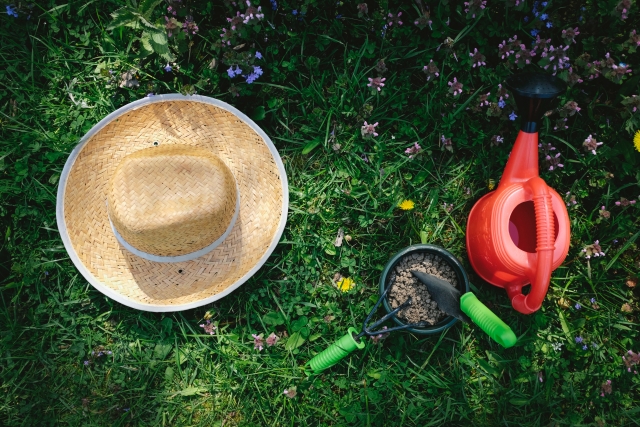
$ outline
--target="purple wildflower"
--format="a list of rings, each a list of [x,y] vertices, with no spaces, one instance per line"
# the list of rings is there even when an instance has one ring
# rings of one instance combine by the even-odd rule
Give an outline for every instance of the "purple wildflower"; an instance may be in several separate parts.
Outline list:
[[[581,336],[577,336],[576,338],[575,336],[575,342],[578,344],[583,343],[583,338]]]
[[[449,92],[453,94],[453,96],[456,96],[461,94],[463,85],[459,82],[458,82],[456,77],[454,77],[453,82],[448,82],[448,86],[450,86]]]
[[[254,349],[256,349],[259,351],[261,351],[263,349],[264,345],[264,341],[262,335],[263,334],[258,335],[254,334],[252,334],[252,336],[254,339]]]
[[[506,106],[506,103],[502,97],[501,96],[498,102],[498,106],[502,109]]]
[[[89,360],[85,360],[84,362],[84,366],[88,366],[90,363],[90,361]]]
[[[467,14],[467,18],[471,17],[472,19],[476,18],[476,15],[484,9],[485,9],[487,1],[485,0],[469,0],[471,1],[464,2],[465,10],[464,10]]]
[[[453,150],[452,143],[452,139],[450,138],[445,138],[445,136],[443,135],[441,135],[441,142],[444,148],[449,151],[452,152]]]
[[[167,64],[164,68],[165,72],[170,72],[172,71],[172,67],[167,63]]]
[[[576,303],[575,305],[575,309],[578,310],[580,310],[582,307],[580,303]]]
[[[423,67],[423,72],[428,75],[427,76],[427,80],[428,82],[431,78],[438,77],[439,77],[439,70],[436,63],[434,63],[432,59],[431,59],[428,65],[427,65]]]
[[[603,142],[599,142],[594,138],[590,134],[587,139],[583,142],[583,148],[587,151],[591,152],[594,155],[596,155],[596,151],[597,147],[603,144]]]
[[[405,150],[405,154],[409,155],[410,160],[411,159],[416,155],[422,151],[422,149],[420,145],[416,142],[415,142],[413,146],[410,147]]]
[[[288,389],[285,389],[283,393],[286,397],[293,399],[297,394],[297,389],[296,387],[292,387]]]
[[[512,121],[515,121],[518,116],[516,115],[514,111],[511,111],[513,112],[509,115],[509,119]]]
[[[585,247],[581,252],[585,253],[585,258],[589,260],[592,256],[595,257],[600,257],[605,256],[605,254],[602,250],[601,246],[599,244],[599,240],[597,240],[591,245],[589,245]]]
[[[493,146],[497,146],[504,141],[503,137],[502,137],[499,135],[494,135],[491,139],[491,143]]]
[[[387,333],[381,333],[379,334],[374,336],[370,336],[370,337],[374,344],[378,344],[381,340],[383,340],[389,336],[391,334]],[[385,326],[381,329],[385,330],[388,328]]]
[[[198,325],[203,328],[205,332],[211,335],[214,335],[217,328],[214,324],[211,323],[211,319],[210,321],[209,319],[203,324]]]
[[[276,334],[272,332],[267,338],[266,341],[267,346],[270,346],[268,347],[275,345],[279,339],[279,338]]]
[[[486,61],[485,63],[486,58],[482,53],[478,52],[477,48],[474,48],[474,52],[472,54],[470,51],[469,55],[472,59],[471,61],[473,65],[472,66],[473,68],[482,66],[486,66]]]
[[[583,345],[582,349],[586,351],[588,348],[588,346],[587,345]]]
[[[246,0],[247,8],[244,14],[239,14],[243,19],[243,24],[248,24],[249,22],[254,20],[259,21],[263,19],[264,15],[261,10],[261,6],[255,7],[252,5],[250,0]]]
[[[504,59],[510,55],[514,53],[514,46],[517,45],[517,35],[514,35],[513,38],[509,38],[507,43],[503,39],[503,42],[498,46],[499,48],[498,55],[501,55],[501,59]]]
[[[387,21],[388,26],[392,26],[394,23],[398,26],[402,26],[404,24],[403,23],[400,19],[402,12],[398,12],[397,16],[392,14],[393,13],[388,13],[388,23]]]
[[[376,137],[379,135],[378,134],[375,130],[379,123],[377,122],[373,124],[369,124],[365,121],[364,120],[364,124],[361,128],[361,136],[365,138]]]
[[[255,56],[255,58],[259,59],[263,59],[263,58],[262,54],[258,51],[256,51]]]
[[[188,35],[195,35],[196,33],[199,29],[195,22],[194,21],[192,16],[186,16],[185,21],[182,26],[183,30],[183,32],[187,34]]]
[[[576,43],[575,38],[576,36],[580,34],[578,26],[573,29],[569,28],[569,29],[562,30],[562,37],[564,40],[566,44]]]
[[[603,397],[604,397],[605,394],[610,394],[612,393],[612,389],[611,380],[607,380],[601,387],[601,391],[602,389],[600,396]]]
[[[385,86],[384,82],[386,78],[377,77],[375,78],[368,78],[369,82],[370,83],[366,86],[371,87],[375,89],[379,92],[381,91],[381,88]]]

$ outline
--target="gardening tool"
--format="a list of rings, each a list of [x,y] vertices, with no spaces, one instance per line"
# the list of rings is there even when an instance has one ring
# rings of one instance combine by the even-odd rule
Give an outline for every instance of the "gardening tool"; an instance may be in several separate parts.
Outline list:
[[[446,260],[455,273],[459,292],[469,292],[469,283],[467,275],[459,261],[452,254],[440,247],[427,244],[417,244],[403,249],[394,255],[388,262],[383,270],[380,280],[379,288],[380,296],[365,320],[360,333],[354,328],[349,328],[347,333],[333,344],[310,360],[306,365],[308,374],[318,373],[334,365],[356,349],[361,349],[365,348],[365,341],[360,339],[367,336],[375,337],[380,335],[402,330],[421,335],[438,334],[452,326],[458,321],[456,317],[449,315],[434,325],[429,325],[424,322],[409,324],[403,322],[396,314],[408,306],[412,303],[411,298],[393,310],[390,306],[387,295],[392,287],[390,277],[391,273],[400,262],[403,257],[414,254],[432,254]],[[387,314],[375,323],[367,326],[381,303],[383,304]],[[376,329],[390,318],[399,326],[386,329]]]
[[[496,190],[482,197],[471,210],[468,220],[466,238],[468,255],[474,270],[486,281],[496,286],[505,288],[515,310],[525,314],[531,314],[539,309],[548,289],[551,274],[563,261],[567,255],[570,238],[570,224],[568,215],[563,199],[538,176],[538,131],[542,116],[551,106],[556,97],[566,90],[566,84],[557,77],[540,74],[523,74],[507,78],[506,86],[512,92],[521,116],[521,127],[501,180]],[[523,295],[522,287],[531,283],[530,293]]]
[[[418,271],[412,271],[410,272],[422,283],[427,286],[429,293],[442,311],[457,318],[462,321],[468,323],[472,320],[476,324],[492,338],[501,345],[506,348],[512,347],[516,342],[516,337],[511,328],[500,319],[471,292],[467,292],[462,295],[458,289],[448,282],[437,277]]]
[[[418,327],[426,326],[426,322],[422,322],[411,324],[406,324],[386,329],[382,329],[374,330],[396,314],[398,312],[408,307],[412,304],[412,297],[408,298],[405,302],[393,310],[389,312],[377,321],[367,326],[370,322],[374,314],[386,296],[391,286],[388,286],[381,295],[374,306],[369,313],[364,322],[360,333],[353,327],[348,328],[348,332],[329,347],[312,358],[307,364],[309,374],[313,373],[317,374],[337,363],[356,349],[363,349],[365,346],[365,341],[360,338],[367,336],[376,336],[402,330]]]

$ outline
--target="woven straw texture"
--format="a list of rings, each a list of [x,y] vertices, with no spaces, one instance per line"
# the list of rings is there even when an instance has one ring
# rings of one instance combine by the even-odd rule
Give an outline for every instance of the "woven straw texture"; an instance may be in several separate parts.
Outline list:
[[[157,147],[143,149],[125,157],[117,167],[109,182],[108,203],[109,216],[115,228],[128,244],[141,251],[160,256],[176,256],[191,253],[206,247],[222,236],[230,224],[235,210],[237,194],[234,178],[228,167],[207,149],[185,145],[163,144]]]
[[[82,263],[94,278],[108,288],[136,303],[157,306],[169,306],[187,304],[214,296],[231,286],[252,269],[267,251],[276,233],[283,211],[283,186],[276,162],[264,140],[250,127],[233,114],[216,106],[194,101],[167,101],[148,104],[126,113],[111,121],[88,140],[79,153],[68,175],[64,192],[64,220],[71,245]],[[116,240],[110,225],[106,201],[108,196],[110,179],[125,156],[152,147],[155,140],[162,146],[180,144],[203,148],[215,154],[229,168],[237,183],[240,196],[240,211],[237,221],[228,237],[212,251],[194,260],[174,263],[162,263],[146,260],[129,252]]]

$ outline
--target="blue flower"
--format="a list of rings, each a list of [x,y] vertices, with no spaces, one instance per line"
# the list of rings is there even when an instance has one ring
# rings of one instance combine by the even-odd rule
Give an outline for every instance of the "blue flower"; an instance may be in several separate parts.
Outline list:
[[[541,3],[542,7],[546,7],[548,3],[549,2],[544,1],[546,2],[543,2]]]
[[[592,348],[596,349],[598,348],[598,344],[597,344],[594,342],[593,341],[591,345],[592,347]]]
[[[227,71],[228,74],[230,78],[234,78],[235,77],[235,73],[233,69],[233,67],[230,67]]]
[[[576,303],[575,305],[575,309],[578,310],[579,310],[583,307],[579,304],[581,303]]]
[[[588,348],[587,344],[586,346],[585,344],[582,348],[584,348],[582,349],[586,351]]]
[[[292,15],[296,16],[298,13],[299,12],[295,9],[293,10],[292,11]]]
[[[534,37],[538,35],[539,31],[540,30],[534,29],[533,28],[530,32],[533,37],[534,35]]]
[[[513,112],[509,115],[509,119],[512,121],[515,121],[518,116],[516,115],[514,111],[511,111]]]
[[[535,10],[532,11],[533,15],[537,17],[539,14],[539,12]]]
[[[337,15],[336,15],[335,19],[340,19],[343,17],[341,16],[343,15],[339,14]]]
[[[546,23],[546,27],[548,28],[552,28],[553,25],[551,21],[549,21]]]
[[[540,18],[543,22],[544,21],[548,19],[548,14],[544,13],[541,16],[540,14]]]
[[[276,10],[278,6],[276,0],[270,0],[272,7],[273,10]]]
[[[164,67],[164,69],[166,72],[170,72],[172,71],[172,67],[168,64]]]
[[[263,73],[263,71],[260,66],[254,66],[254,74],[258,75],[256,76],[261,76]]]
[[[85,360],[84,363],[85,366],[88,366],[90,362],[88,361],[90,360]]]
[[[575,342],[578,344],[583,342],[583,338],[581,336],[577,336],[576,338],[575,336]]]
[[[18,15],[15,9],[10,5],[6,5],[6,9],[7,13],[8,16],[12,16],[16,18],[18,17]]]
[[[263,59],[263,58],[262,54],[258,51],[256,51],[255,56],[258,59]]]
[[[596,302],[595,298],[591,298],[590,301],[592,304],[596,303]]]
[[[498,105],[501,109],[505,107],[506,106],[506,102],[502,99],[498,101]]]
[[[529,17],[527,16],[524,17],[524,22],[529,22]]]

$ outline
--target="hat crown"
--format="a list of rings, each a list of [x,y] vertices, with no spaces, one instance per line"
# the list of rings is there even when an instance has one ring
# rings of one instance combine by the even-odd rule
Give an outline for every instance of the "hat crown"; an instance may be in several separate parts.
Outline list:
[[[125,157],[118,165],[109,182],[107,198],[109,217],[114,228],[126,243],[141,252],[160,257],[175,257],[193,253],[209,246],[220,240],[233,225],[237,208],[238,196],[235,179],[227,165],[210,151],[199,147],[177,144],[163,144],[159,146],[139,150]]]

